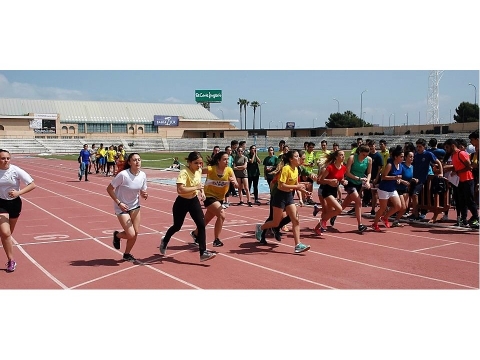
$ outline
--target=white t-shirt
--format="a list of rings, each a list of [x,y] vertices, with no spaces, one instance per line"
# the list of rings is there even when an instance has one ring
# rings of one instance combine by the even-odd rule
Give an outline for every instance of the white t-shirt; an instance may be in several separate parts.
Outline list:
[[[133,175],[128,168],[127,170],[123,170],[116,175],[114,179],[112,179],[111,184],[115,189],[115,193],[117,198],[123,203],[127,205],[130,210],[134,209],[139,207],[139,194],[140,190],[147,190],[147,180],[146,175],[143,171],[139,171],[138,175]],[[121,213],[122,211],[119,206],[115,203],[114,208],[116,214]]]
[[[26,172],[20,168],[14,165],[10,164],[8,169],[4,170],[0,170],[0,198],[7,200],[14,200],[9,195],[10,190],[20,190],[20,181],[23,181],[27,186],[34,181],[32,177]]]

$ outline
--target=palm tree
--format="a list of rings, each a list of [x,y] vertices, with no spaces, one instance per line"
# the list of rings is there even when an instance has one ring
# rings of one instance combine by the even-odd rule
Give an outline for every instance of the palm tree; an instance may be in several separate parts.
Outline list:
[[[245,125],[244,129],[248,128],[247,127],[246,120],[247,115],[246,108],[248,106],[249,102],[247,99],[243,99],[239,98],[239,101],[237,103],[240,107],[240,122],[241,124],[242,108],[243,108],[245,112]]]
[[[251,107],[253,107],[254,116],[253,117],[253,128],[255,131],[255,120],[256,108],[261,105],[260,104],[258,101],[252,101],[250,104]]]
[[[243,99],[239,98],[238,103],[237,101],[237,105],[239,105],[240,113],[240,125],[242,129],[242,113],[243,103]]]
[[[206,109],[210,111],[210,103],[208,102],[202,102],[201,105]]]

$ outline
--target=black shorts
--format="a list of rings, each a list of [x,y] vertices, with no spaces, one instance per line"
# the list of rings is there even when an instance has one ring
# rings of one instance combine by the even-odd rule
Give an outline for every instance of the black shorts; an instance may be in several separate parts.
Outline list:
[[[275,196],[272,196],[271,201],[271,206],[280,208],[283,210],[289,205],[295,204],[294,203],[294,197],[293,192],[289,191],[290,192],[285,192],[277,189],[276,193],[275,191]]]
[[[0,213],[8,213],[10,219],[15,219],[19,217],[22,209],[22,201],[20,197],[16,197],[18,198],[11,200],[0,199]]]
[[[220,202],[218,203],[223,204],[223,200],[218,200],[215,198],[211,197],[207,197],[204,201],[204,204],[205,208],[206,208],[215,202]]]
[[[350,182],[348,182],[348,183],[345,187],[345,191],[346,191],[348,195],[356,191],[357,193],[361,193],[360,192],[362,188],[362,184],[354,184]]]
[[[335,198],[337,198],[338,191],[338,187],[333,187],[329,185],[325,184],[323,184],[322,187],[322,196],[324,199],[328,197],[328,196],[332,196]]]

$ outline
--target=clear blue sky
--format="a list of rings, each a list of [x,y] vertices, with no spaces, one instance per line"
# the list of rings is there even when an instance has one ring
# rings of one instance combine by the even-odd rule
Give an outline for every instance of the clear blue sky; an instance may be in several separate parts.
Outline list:
[[[12,97],[36,99],[90,100],[177,103],[195,103],[195,89],[221,89],[223,93],[222,103],[211,105],[211,111],[220,118],[239,119],[238,98],[263,103],[261,113],[263,128],[275,128],[288,121],[294,121],[297,127],[312,127],[315,120],[315,126],[323,126],[329,115],[340,107],[340,113],[349,110],[360,116],[362,106],[365,121],[382,125],[406,123],[408,114],[409,124],[427,123],[429,70],[366,71],[344,70],[318,70],[302,71],[294,70],[272,71],[259,70],[215,71],[178,70],[162,71],[94,71],[90,70],[54,71],[0,71],[0,97]],[[439,117],[441,123],[448,123],[461,101],[475,102],[475,88],[468,83],[478,86],[479,71],[448,70],[443,72],[439,87]],[[250,106],[247,110],[247,126],[253,127],[253,110]],[[257,107],[256,128],[260,125],[260,111]]]

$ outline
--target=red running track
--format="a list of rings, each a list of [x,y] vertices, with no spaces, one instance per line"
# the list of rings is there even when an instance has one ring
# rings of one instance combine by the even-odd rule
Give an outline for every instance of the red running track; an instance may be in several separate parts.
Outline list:
[[[176,196],[175,187],[154,182],[150,180],[175,177],[175,173],[145,169],[149,182],[149,199],[142,202],[141,232],[132,253],[141,263],[135,264],[123,261],[121,252],[114,249],[111,243],[113,231],[121,228],[113,212],[112,202],[105,189],[112,178],[94,174],[89,176],[89,182],[78,182],[76,162],[29,157],[13,156],[12,163],[31,173],[38,187],[22,198],[24,206],[14,234],[16,244],[14,251],[17,267],[14,273],[0,272],[1,289],[479,289],[479,231],[465,231],[446,226],[407,225],[403,228],[387,229],[380,234],[369,230],[363,234],[357,233],[355,219],[350,216],[339,216],[334,228],[320,237],[311,231],[318,219],[311,216],[312,207],[299,207],[302,242],[312,245],[311,250],[302,254],[294,254],[292,233],[285,234],[281,243],[267,237],[268,245],[261,246],[254,237],[255,223],[264,221],[268,215],[268,207],[263,198],[262,205],[251,208],[234,206],[227,209],[227,217],[221,237],[225,245],[219,248],[212,248],[213,227],[211,223],[207,229],[208,248],[218,252],[216,259],[203,263],[199,262],[198,249],[190,244],[189,232],[195,227],[188,215],[181,231],[175,234],[168,247],[166,258],[159,255],[158,248],[161,236],[172,223],[171,208]],[[371,219],[364,219],[365,225],[370,225]]]

